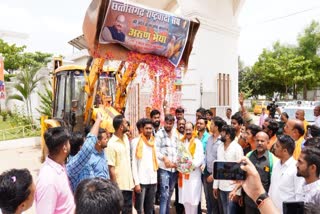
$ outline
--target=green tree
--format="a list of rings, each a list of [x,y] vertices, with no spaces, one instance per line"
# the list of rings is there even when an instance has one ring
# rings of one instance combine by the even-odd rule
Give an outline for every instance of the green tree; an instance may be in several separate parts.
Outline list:
[[[39,69],[44,66],[50,61],[51,61],[52,54],[39,52],[33,52],[35,53],[28,52],[24,52],[22,55],[20,63],[20,69],[30,69],[37,68]]]
[[[9,96],[7,100],[14,99],[23,102],[24,102],[27,110],[27,114],[29,118],[33,121],[31,106],[31,96],[34,91],[36,88],[39,81],[42,80],[42,77],[39,77],[37,74],[39,67],[34,67],[34,68],[22,70],[16,77],[16,82],[12,88],[16,89],[17,93]]]
[[[284,45],[278,41],[274,43],[272,49],[264,49],[260,55],[258,60],[252,68],[241,67],[239,62],[239,86],[240,90],[244,90],[250,91],[253,96],[262,95],[273,96],[273,92],[278,92],[283,96],[293,92],[293,96],[296,100],[298,92],[303,91],[303,98],[307,100],[307,91],[319,85],[320,79],[319,70],[320,72],[320,24],[313,20],[310,25],[304,29],[303,33],[298,36],[298,46]]]
[[[299,54],[303,55],[306,59],[310,59],[311,60],[315,58],[317,59],[320,57],[316,54],[319,50],[320,46],[320,27],[319,23],[313,20],[310,25],[305,28],[303,32],[303,33],[298,35],[298,42],[299,46],[298,48]],[[319,65],[320,64],[316,65],[319,66]]]
[[[300,72],[296,79],[298,85],[303,85],[303,96],[305,100],[307,97],[307,90],[312,89],[317,85],[320,79],[319,71],[320,69],[320,59],[319,55],[320,47],[320,26],[319,22],[313,21],[312,20],[311,24],[304,29],[303,33],[298,36],[298,54],[304,56],[305,60],[310,60],[311,63],[308,67],[307,72]]]
[[[13,87],[18,93],[8,96],[8,100],[13,99],[24,102],[27,110],[28,117],[33,121],[31,108],[32,104],[31,97],[38,84],[43,78],[37,74],[40,68],[42,67],[51,60],[52,54],[37,52],[33,53],[29,52],[24,52],[26,46],[17,47],[15,44],[11,45],[0,39],[0,52],[4,57],[4,65],[6,70],[11,73],[16,70],[18,74],[17,74],[15,79],[15,83]]]
[[[0,53],[4,58],[4,67],[7,72],[10,73],[21,68],[21,64],[20,64],[22,57],[22,55],[26,47],[27,46],[16,46],[15,44],[11,45],[10,45],[4,41],[5,40],[0,39]]]
[[[238,70],[239,74],[238,78],[239,78],[238,82],[239,90],[240,92],[244,93],[245,97],[249,97],[253,95],[253,90],[251,86],[252,75],[252,71],[251,67],[245,66],[244,65],[239,56],[238,61]]]
[[[253,67],[253,71],[259,79],[260,83],[257,87],[261,94],[266,94],[272,96],[274,92],[278,92],[282,95],[286,95],[294,89],[295,84],[301,83],[303,80],[301,79],[307,79],[311,77],[309,77],[310,69],[309,69],[311,61],[309,60],[305,60],[304,56],[298,55],[297,48],[293,46],[280,44],[280,42],[275,42],[271,50],[264,49],[258,60]],[[298,76],[304,74],[306,75],[302,78]],[[296,98],[296,91],[294,95]]]

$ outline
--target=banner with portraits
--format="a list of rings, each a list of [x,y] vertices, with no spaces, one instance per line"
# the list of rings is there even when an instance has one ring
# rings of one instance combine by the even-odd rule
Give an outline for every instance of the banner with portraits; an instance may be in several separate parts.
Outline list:
[[[104,22],[99,37],[99,43],[103,44],[112,43],[118,43],[130,50],[141,53],[147,53],[166,57],[174,66],[178,66],[185,48],[187,41],[190,24],[189,20],[167,12],[147,8],[141,5],[124,2],[117,0],[110,0]]]

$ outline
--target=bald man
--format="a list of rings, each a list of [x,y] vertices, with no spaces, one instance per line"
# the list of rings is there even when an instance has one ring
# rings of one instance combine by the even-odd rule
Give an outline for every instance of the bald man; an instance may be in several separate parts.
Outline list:
[[[116,40],[121,42],[125,42],[125,38],[124,29],[126,25],[125,21],[125,16],[123,15],[118,15],[115,21],[113,26],[110,26],[104,27],[102,34],[101,33],[102,38],[105,42],[109,42],[111,40]]]
[[[251,161],[255,166],[260,176],[260,178],[266,192],[268,192],[270,187],[272,170],[274,163],[276,160],[275,156],[268,150],[269,136],[265,132],[261,131],[256,134],[255,138],[256,150],[252,150],[254,151],[248,153],[247,155]],[[244,194],[245,213],[247,214],[251,214],[260,213],[255,202],[248,196]]]
[[[307,131],[307,127],[309,124],[305,119],[305,111],[301,109],[298,109],[295,114],[296,119],[301,120],[303,122],[305,134]]]
[[[286,124],[284,128],[284,132],[285,134],[290,136],[295,142],[295,149],[293,155],[294,159],[296,160],[299,158],[301,151],[302,144],[304,140],[304,133],[305,133],[304,129],[304,125],[302,121],[297,119],[289,119]]]

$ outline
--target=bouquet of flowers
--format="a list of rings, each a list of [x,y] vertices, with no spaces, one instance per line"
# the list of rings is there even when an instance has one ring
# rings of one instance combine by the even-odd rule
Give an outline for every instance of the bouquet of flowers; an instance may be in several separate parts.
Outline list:
[[[192,162],[192,157],[189,151],[183,144],[184,143],[179,143],[177,147],[178,150],[177,155],[177,170],[182,173],[185,174],[187,174],[193,171],[195,167],[194,166]]]

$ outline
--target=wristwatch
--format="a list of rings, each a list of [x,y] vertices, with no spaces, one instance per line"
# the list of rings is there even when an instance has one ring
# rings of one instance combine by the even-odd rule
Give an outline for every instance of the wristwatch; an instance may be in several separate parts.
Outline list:
[[[269,197],[267,193],[266,192],[262,194],[256,199],[256,204],[259,206],[262,202],[264,200]]]

